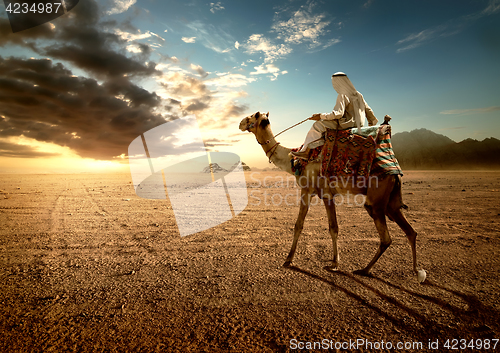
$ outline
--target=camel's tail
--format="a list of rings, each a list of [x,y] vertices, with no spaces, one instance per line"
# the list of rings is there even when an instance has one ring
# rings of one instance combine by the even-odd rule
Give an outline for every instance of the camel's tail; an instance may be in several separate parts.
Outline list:
[[[408,209],[408,206],[404,204],[402,197],[402,188],[401,175],[395,175],[395,183],[390,195],[388,206],[389,207],[393,209]],[[390,212],[388,212],[388,216],[391,221],[395,221],[389,216]]]
[[[396,175],[395,178],[396,178],[396,182],[390,197],[394,197],[399,196],[400,208],[407,209],[408,209],[408,205],[404,204],[402,197],[402,188],[401,175]]]

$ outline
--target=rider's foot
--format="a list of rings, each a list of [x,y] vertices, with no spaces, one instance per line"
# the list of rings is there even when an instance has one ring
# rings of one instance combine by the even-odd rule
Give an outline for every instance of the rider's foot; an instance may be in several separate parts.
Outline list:
[[[302,152],[297,151],[293,151],[291,152],[294,157],[305,159],[308,159],[309,155],[309,148]]]

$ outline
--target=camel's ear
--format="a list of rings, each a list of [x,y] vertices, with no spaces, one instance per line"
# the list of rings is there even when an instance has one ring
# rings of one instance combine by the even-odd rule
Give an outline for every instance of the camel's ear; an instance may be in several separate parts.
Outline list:
[[[269,116],[269,112],[267,112],[266,116],[268,117]]]
[[[258,119],[260,116],[260,112],[256,112],[255,114],[255,118]]]

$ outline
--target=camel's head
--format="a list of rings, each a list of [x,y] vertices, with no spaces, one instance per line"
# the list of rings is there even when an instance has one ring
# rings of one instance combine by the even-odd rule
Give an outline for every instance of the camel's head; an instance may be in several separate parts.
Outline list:
[[[239,129],[243,131],[247,131],[251,132],[255,134],[261,129],[265,129],[270,123],[268,117],[270,113],[264,114],[257,112],[245,118],[240,122]]]

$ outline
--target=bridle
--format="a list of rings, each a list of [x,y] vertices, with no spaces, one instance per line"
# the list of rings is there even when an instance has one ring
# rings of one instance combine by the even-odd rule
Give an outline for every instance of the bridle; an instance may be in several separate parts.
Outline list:
[[[270,163],[272,163],[271,158],[274,154],[280,142],[277,142],[268,150],[266,152],[264,148],[267,157],[267,155],[270,151],[272,153],[268,156],[269,162]],[[272,138],[276,138],[277,136],[290,129],[305,122],[306,121],[310,119],[308,118],[307,118],[302,121],[298,123],[283,130],[277,134],[272,136],[274,137]],[[271,141],[269,138],[265,143],[261,143],[256,137],[257,142],[262,146],[264,146],[270,143]],[[254,127],[256,123],[250,123],[247,128],[247,131],[250,132],[250,129]]]
[[[270,151],[272,153],[268,156],[269,162],[270,163],[272,163],[271,158],[274,154],[277,148],[277,147],[280,143],[281,142],[276,142],[271,148],[266,151],[264,147],[263,148],[265,152],[266,156],[267,156]],[[262,146],[264,146],[270,143],[272,141],[269,139],[263,143],[258,140],[256,135],[256,141]],[[250,123],[247,128],[246,131],[250,132],[250,129],[254,127],[255,125],[255,123]],[[272,137],[275,138],[275,136]]]
[[[276,142],[267,152],[265,151],[267,157],[267,155],[270,151],[272,153],[268,156],[269,162],[269,163],[273,162],[271,160],[271,158],[274,154],[275,153],[277,148],[280,143],[281,142]],[[269,139],[266,144],[270,142]],[[262,143],[261,145],[263,145]]]

